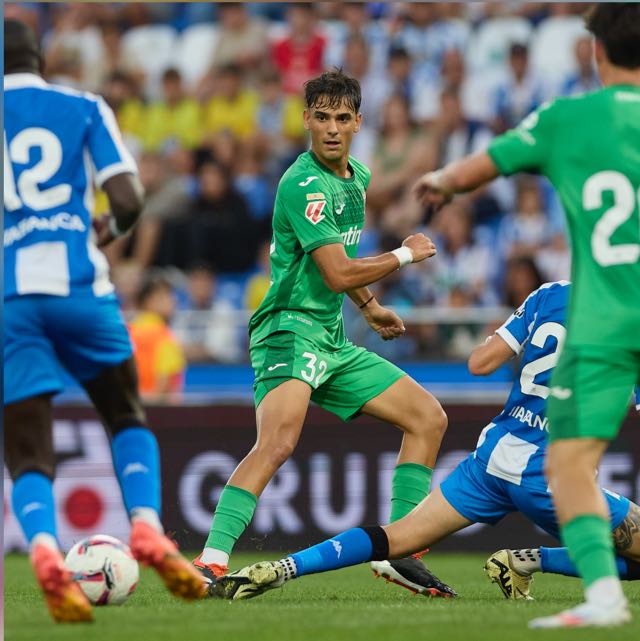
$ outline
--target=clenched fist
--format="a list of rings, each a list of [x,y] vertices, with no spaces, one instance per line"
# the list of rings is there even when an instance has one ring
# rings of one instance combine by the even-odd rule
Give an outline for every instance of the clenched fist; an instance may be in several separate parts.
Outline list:
[[[434,256],[437,252],[435,245],[432,240],[421,233],[417,233],[408,237],[403,241],[402,245],[408,247],[412,251],[414,263],[423,261],[427,258]]]

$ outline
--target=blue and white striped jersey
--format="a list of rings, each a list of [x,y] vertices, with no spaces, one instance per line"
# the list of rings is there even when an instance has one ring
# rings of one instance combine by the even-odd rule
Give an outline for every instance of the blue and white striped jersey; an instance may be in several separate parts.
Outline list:
[[[509,396],[502,413],[493,420],[481,433],[474,456],[479,463],[484,466],[489,474],[520,485],[545,483],[543,472],[543,462],[548,430],[545,407],[552,371],[556,364],[566,335],[565,316],[570,289],[569,281],[558,281],[544,284],[530,295],[521,307],[516,310],[496,332],[518,354],[523,356]],[[640,388],[636,388],[635,402],[640,408]]]
[[[80,294],[103,296],[112,292],[106,259],[94,244],[91,217],[95,184],[99,186],[117,174],[138,171],[135,162],[124,146],[112,111],[101,97],[49,84],[35,74],[20,73],[4,76],[4,293],[5,299],[27,294],[47,294],[57,296]]]
[[[547,419],[544,412],[552,371],[557,362],[566,334],[565,315],[571,283],[564,281],[546,283],[531,294],[525,301],[496,332],[518,354],[522,353],[522,360],[503,411],[481,433],[475,455],[477,461],[486,467],[488,473],[519,485],[524,484],[529,480],[539,485],[542,475],[544,453],[547,431]]]

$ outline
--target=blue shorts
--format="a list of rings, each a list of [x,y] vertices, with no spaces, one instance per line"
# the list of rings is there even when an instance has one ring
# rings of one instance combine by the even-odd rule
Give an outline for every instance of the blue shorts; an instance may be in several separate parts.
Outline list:
[[[111,296],[99,298],[86,296],[62,297],[43,295],[24,295],[4,302],[4,403],[8,404],[43,394],[58,393],[64,389],[64,368],[80,382],[94,380],[104,368],[120,364],[132,356],[132,348],[127,329],[115,298]]]
[[[548,491],[544,478],[540,477],[540,483],[531,482],[525,486],[515,484],[487,473],[483,466],[471,454],[461,462],[439,487],[447,501],[463,516],[473,522],[495,524],[508,514],[514,512],[520,512],[538,526],[555,538],[559,540],[559,530],[551,495]],[[611,518],[611,530],[617,528],[625,518],[629,509],[630,501],[625,497],[603,490],[608,505]]]

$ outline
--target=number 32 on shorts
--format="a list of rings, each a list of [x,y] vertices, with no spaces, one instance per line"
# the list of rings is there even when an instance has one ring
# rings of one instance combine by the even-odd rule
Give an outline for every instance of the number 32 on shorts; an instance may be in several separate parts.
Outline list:
[[[318,357],[314,354],[310,352],[304,352],[301,356],[307,360],[306,365],[301,370],[301,375],[303,379],[309,383],[315,388],[317,389],[327,370],[327,363],[323,360],[318,361]]]

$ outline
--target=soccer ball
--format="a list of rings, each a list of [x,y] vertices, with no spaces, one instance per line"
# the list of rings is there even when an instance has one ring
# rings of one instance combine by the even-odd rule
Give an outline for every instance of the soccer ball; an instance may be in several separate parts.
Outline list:
[[[119,605],[125,602],[135,589],[139,576],[138,564],[127,545],[115,537],[99,534],[84,539],[76,543],[69,551],[65,560],[66,567],[73,573],[75,579],[91,603],[95,605]]]

